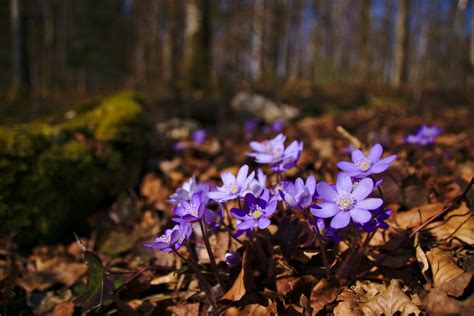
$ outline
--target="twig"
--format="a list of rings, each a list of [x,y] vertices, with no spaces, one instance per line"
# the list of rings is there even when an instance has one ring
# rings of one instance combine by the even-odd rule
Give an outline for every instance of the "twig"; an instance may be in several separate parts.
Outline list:
[[[463,200],[471,188],[474,183],[474,177],[473,177],[464,191],[451,205],[444,208],[440,211],[434,215],[412,232],[409,236],[411,238],[415,236],[415,234],[424,229],[426,226],[445,213],[450,211],[456,208]]]
[[[362,142],[354,136],[348,132],[345,128],[339,125],[339,126],[336,127],[337,132],[338,132],[344,137],[350,141],[356,148],[360,149],[362,146]]]

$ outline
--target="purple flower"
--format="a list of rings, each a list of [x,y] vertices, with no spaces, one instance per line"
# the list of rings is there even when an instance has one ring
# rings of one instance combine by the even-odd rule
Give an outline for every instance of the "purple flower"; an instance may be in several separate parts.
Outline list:
[[[222,206],[219,204],[216,212],[210,209],[206,208],[204,211],[204,222],[209,226],[214,229],[218,229],[220,225],[224,218],[224,214]]]
[[[156,238],[152,244],[145,244],[144,246],[165,252],[171,252],[179,249],[183,244],[188,239],[192,232],[192,228],[190,224],[186,223],[182,223],[177,225],[170,229],[166,229],[164,234]]]
[[[250,138],[251,136],[252,138],[255,133],[255,131],[258,126],[259,122],[259,119],[255,118],[254,119],[250,119],[245,122],[244,125],[244,130],[246,137]]]
[[[388,224],[384,221],[393,213],[391,210],[385,210],[382,206],[372,211],[373,217],[367,222],[362,225],[363,230],[367,232],[372,232],[379,228],[384,229],[388,228]]]
[[[197,182],[194,176],[184,183],[181,188],[178,188],[175,193],[170,196],[167,202],[175,205],[181,202],[186,201],[190,201],[193,194],[197,192],[204,192],[205,199],[207,195],[210,189],[209,183]],[[207,204],[207,199],[204,200]]]
[[[183,201],[178,204],[173,211],[176,215],[180,216],[177,218],[173,218],[172,220],[179,223],[183,223],[188,222],[188,223],[196,221],[202,218],[206,206],[205,199],[205,195],[203,191],[198,193],[194,193],[189,201]]]
[[[271,169],[277,173],[281,173],[286,171],[297,165],[297,163],[301,155],[303,148],[303,142],[299,141],[293,141],[284,151],[280,162],[272,164]]]
[[[242,258],[240,254],[236,252],[229,252],[224,255],[225,261],[228,267],[233,267],[239,264],[242,260]]]
[[[193,131],[192,136],[193,141],[198,144],[202,145],[205,142],[207,133],[206,130],[202,129],[198,129],[198,130]]]
[[[250,183],[254,178],[256,172],[252,171],[248,176],[249,168],[246,164],[240,168],[236,177],[232,174],[227,172],[220,174],[223,182],[223,186],[217,188],[217,191],[210,192],[206,195],[210,198],[216,201],[221,202],[231,200],[242,196],[246,191]]]
[[[275,120],[277,121],[273,121],[271,125],[271,128],[273,132],[278,132],[282,131],[284,127],[284,123],[283,120]]]
[[[317,192],[325,202],[316,204],[318,208],[311,208],[311,212],[314,216],[322,218],[332,218],[330,225],[333,228],[338,229],[346,227],[351,220],[356,223],[363,224],[371,220],[372,214],[369,210],[375,210],[383,204],[383,200],[379,198],[367,198],[368,195],[371,194],[374,186],[373,181],[369,178],[364,178],[354,187],[351,177],[345,173],[338,174],[336,185],[336,190],[329,184],[322,182],[317,185]]]
[[[431,144],[434,142],[435,138],[441,134],[441,130],[440,128],[436,126],[432,126],[422,125],[414,135],[413,134],[409,134],[405,139],[405,143],[418,144],[416,145],[425,146]]]
[[[277,163],[281,161],[285,150],[284,143],[286,138],[283,134],[279,134],[272,139],[261,142],[252,141],[249,145],[255,152],[248,153],[247,155],[255,158],[257,163],[264,164],[272,164]]]
[[[298,210],[302,210],[307,208],[311,206],[315,192],[316,188],[316,180],[314,176],[309,176],[306,180],[306,184],[302,178],[297,178],[294,183],[288,181],[284,183],[281,195],[284,201],[292,208]]]
[[[254,178],[250,183],[249,186],[249,191],[255,195],[255,196],[259,197],[262,195],[263,191],[266,187],[266,181],[267,177],[260,168],[257,171],[257,179]]]
[[[239,222],[236,228],[240,231],[245,231],[257,227],[261,229],[264,229],[270,225],[270,221],[268,218],[276,211],[277,201],[272,201],[268,204],[264,199],[256,198],[253,194],[249,193],[245,197],[245,201],[247,209],[248,210],[233,208],[230,213],[233,216],[239,220]]]
[[[372,147],[367,157],[363,152],[359,150],[354,150],[352,153],[352,162],[340,162],[336,165],[345,173],[352,177],[356,177],[359,178],[368,176],[372,174],[377,174],[382,172],[386,170],[392,162],[396,159],[396,154],[380,160],[383,152],[383,148],[379,143]]]

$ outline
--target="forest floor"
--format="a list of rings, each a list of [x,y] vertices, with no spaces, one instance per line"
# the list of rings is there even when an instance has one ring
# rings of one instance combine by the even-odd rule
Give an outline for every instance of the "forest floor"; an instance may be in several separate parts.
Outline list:
[[[378,142],[384,146],[384,155],[397,154],[397,159],[383,175],[381,187],[385,208],[392,210],[387,230],[378,229],[368,245],[363,244],[365,234],[358,239],[351,236],[340,242],[328,241],[326,247],[330,272],[327,279],[322,254],[302,213],[279,206],[266,233],[258,233],[250,244],[244,236],[240,238],[244,246],[233,239],[223,227],[212,233],[210,240],[223,281],[222,287],[215,285],[202,238],[198,234],[191,239],[194,253],[210,283],[220,315],[309,315],[321,314],[354,315],[391,314],[472,315],[474,300],[472,274],[474,270],[474,231],[472,178],[474,174],[474,137],[473,114],[468,108],[442,109],[430,116],[410,115],[406,109],[398,107],[365,108],[302,118],[286,125],[283,131],[289,141],[302,140],[305,146],[298,165],[283,175],[288,179],[314,175],[318,181],[334,183],[338,169],[335,163],[351,159],[345,148],[353,143],[366,151]],[[86,311],[93,315],[207,315],[210,306],[190,266],[176,255],[152,250],[143,246],[170,227],[173,207],[166,202],[169,196],[191,176],[220,185],[220,173],[225,170],[235,172],[246,162],[254,171],[258,167],[246,153],[250,151],[249,142],[254,139],[263,140],[274,136],[258,129],[251,138],[245,137],[241,126],[232,125],[228,131],[217,134],[209,132],[203,145],[196,144],[189,139],[183,140],[179,151],[172,151],[172,140],[158,139],[149,159],[156,168],[144,174],[139,188],[120,195],[108,211],[95,214],[90,218],[91,236],[80,236],[73,243],[37,246],[27,253],[4,238],[0,250],[0,286],[2,305],[1,315],[71,315]],[[422,146],[404,143],[404,138],[423,124],[440,126],[442,133],[432,145]],[[242,256],[242,262],[231,267],[226,264],[225,255],[230,250]],[[186,257],[191,255],[187,249],[181,249],[181,254]]]

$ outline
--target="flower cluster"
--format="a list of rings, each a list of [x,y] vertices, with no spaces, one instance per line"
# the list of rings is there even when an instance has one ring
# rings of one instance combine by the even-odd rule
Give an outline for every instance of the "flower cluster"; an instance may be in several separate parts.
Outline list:
[[[175,205],[173,211],[175,215],[172,219],[177,224],[146,246],[166,252],[176,251],[191,238],[193,227],[201,227],[203,237],[208,238],[207,228],[211,227],[216,230],[220,229],[224,223],[226,204],[232,201],[237,202],[228,214],[232,217],[228,221],[235,224],[234,239],[243,234],[250,236],[257,230],[267,229],[270,224],[279,204],[284,203],[290,209],[306,216],[314,231],[325,239],[338,242],[343,238],[339,231],[347,228],[362,229],[367,232],[372,232],[379,228],[384,229],[388,227],[385,221],[390,215],[392,211],[384,209],[382,198],[372,196],[374,190],[382,181],[375,182],[372,177],[385,171],[396,158],[395,154],[382,159],[383,149],[380,144],[374,145],[367,154],[356,148],[352,148],[351,155],[353,161],[342,161],[337,164],[340,170],[335,184],[330,184],[323,181],[317,183],[315,176],[310,175],[305,178],[298,177],[293,181],[282,179],[282,173],[297,165],[303,148],[303,143],[295,140],[285,147],[286,135],[278,134],[274,138],[259,142],[253,141],[248,145],[253,149],[247,155],[254,158],[256,163],[261,164],[263,168],[252,171],[248,165],[241,166],[236,174],[224,171],[221,175],[222,184],[217,186],[199,182],[193,177],[186,182],[169,197],[168,202]],[[239,260],[235,254],[229,254],[226,258],[228,266],[232,266]],[[263,172],[270,169],[270,174]]]
[[[440,128],[436,126],[432,126],[422,125],[417,131],[415,134],[409,134],[405,139],[405,143],[415,144],[417,145],[424,146],[432,144],[434,142],[435,138],[441,134],[441,130]]]
[[[284,145],[286,138],[283,134],[279,134],[272,139],[261,142],[253,141],[248,145],[255,151],[248,153],[248,156],[254,157],[257,163],[264,164],[270,164],[273,171],[280,173],[287,171],[296,165],[303,149],[303,143],[295,140],[287,147]]]

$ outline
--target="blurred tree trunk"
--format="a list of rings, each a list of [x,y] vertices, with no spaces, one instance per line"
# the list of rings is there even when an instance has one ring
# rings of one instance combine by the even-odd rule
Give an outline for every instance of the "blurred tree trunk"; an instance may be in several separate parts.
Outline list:
[[[187,89],[198,90],[209,92],[211,89],[211,41],[212,37],[211,30],[211,4],[210,0],[190,0],[186,2],[185,49],[184,54]]]
[[[398,9],[396,21],[394,45],[392,70],[391,73],[390,84],[394,87],[398,87],[404,79],[404,69],[406,69],[407,58],[408,30],[409,13],[410,5],[410,0],[402,0],[398,2]]]
[[[251,68],[252,80],[256,81],[260,81],[262,79],[263,57],[263,49],[264,21],[264,12],[265,14],[264,0],[255,0],[254,4],[253,21],[252,43],[251,62]]]
[[[370,37],[371,21],[371,0],[363,0],[361,3],[360,19],[359,36],[359,78],[360,82],[365,83],[369,81],[370,58],[369,41]]]
[[[11,72],[11,85],[9,99],[14,100],[22,94],[28,93],[29,85],[29,78],[27,46],[26,29],[23,20],[22,22],[21,0],[10,0],[10,14],[11,36],[11,61],[12,65]]]

